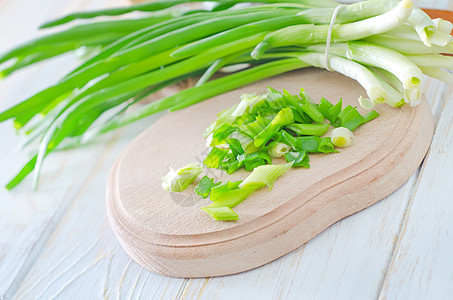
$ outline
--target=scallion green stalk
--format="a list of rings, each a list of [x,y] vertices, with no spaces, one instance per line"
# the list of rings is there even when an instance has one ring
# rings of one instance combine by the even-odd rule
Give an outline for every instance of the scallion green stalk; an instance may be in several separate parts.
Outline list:
[[[239,217],[230,207],[226,206],[222,206],[218,207],[202,207],[202,210],[206,212],[209,216],[215,220],[220,221],[234,221],[239,219]]]
[[[260,166],[254,169],[252,173],[239,185],[239,188],[255,188],[255,189],[263,187],[267,185],[271,190],[276,179],[282,175],[292,167],[292,163],[286,163],[288,164],[276,165],[266,165]]]
[[[370,100],[377,103],[383,102],[388,98],[384,88],[379,80],[367,68],[360,64],[350,60],[332,55],[329,58],[330,68],[333,70],[351,78],[359,82],[360,85],[365,89]],[[303,61],[318,67],[326,68],[326,64],[324,61],[324,55],[321,53],[309,53],[301,53],[298,57]]]
[[[268,152],[269,155],[274,158],[282,157],[282,156],[290,151],[290,147],[286,144],[279,142],[278,142],[273,145],[269,147]]]

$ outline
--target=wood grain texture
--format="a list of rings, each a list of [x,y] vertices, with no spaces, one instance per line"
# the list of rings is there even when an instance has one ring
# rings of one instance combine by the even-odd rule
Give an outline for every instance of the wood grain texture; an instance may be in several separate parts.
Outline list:
[[[451,173],[453,166],[453,137],[451,133],[453,129],[453,103],[450,99],[444,108],[444,112],[440,119],[429,156],[421,172],[419,184],[410,209],[404,221],[402,233],[399,238],[395,254],[386,277],[381,298],[386,299],[402,298],[407,299],[451,299],[453,292],[453,259],[451,253],[453,246],[453,233],[451,229],[453,222],[453,189]],[[423,283],[418,289],[411,289],[414,282]]]
[[[145,267],[160,274],[181,277],[195,277],[216,276],[240,272],[264,264],[285,254],[298,247],[333,223],[378,201],[398,188],[416,169],[426,153],[433,131],[431,114],[425,101],[415,109],[408,107],[398,110],[383,105],[379,106],[380,117],[356,131],[357,143],[335,155],[312,155],[310,170],[294,169],[288,172],[270,192],[261,190],[235,208],[241,219],[236,222],[214,222],[199,209],[209,204],[209,200],[195,199],[190,191],[179,194],[169,193],[161,189],[160,182],[170,166],[177,168],[191,162],[201,160],[206,150],[201,133],[213,120],[209,117],[237,102],[241,93],[262,92],[268,85],[280,90],[284,88],[295,94],[302,86],[316,100],[323,96],[336,102],[341,94],[345,105],[354,104],[363,91],[356,82],[338,74],[311,68],[304,70],[285,74],[224,94],[180,112],[174,113],[160,120],[136,139],[121,156],[112,171],[107,190],[107,207],[113,228],[129,255]],[[242,180],[248,175],[247,171],[239,171],[230,176],[216,171],[216,180]],[[179,203],[179,197],[188,197],[184,201],[191,204]]]

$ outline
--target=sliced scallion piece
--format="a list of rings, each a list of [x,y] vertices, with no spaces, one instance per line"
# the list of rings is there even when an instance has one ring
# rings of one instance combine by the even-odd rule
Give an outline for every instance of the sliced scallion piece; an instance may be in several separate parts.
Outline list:
[[[214,178],[209,178],[209,177],[205,175],[200,181],[197,185],[194,190],[195,193],[199,195],[203,198],[206,198],[209,194],[210,193],[212,188],[216,186],[221,184],[221,182],[214,183]]]
[[[327,131],[329,127],[329,124],[302,124],[292,123],[294,124],[287,125],[286,128],[290,129],[295,132],[299,135],[307,135],[320,136],[324,135]]]
[[[290,163],[279,165],[268,165],[260,166],[254,169],[252,173],[238,186],[241,188],[260,188],[266,185],[271,189],[272,189],[276,179],[282,175],[291,168],[292,164],[290,161]]]
[[[285,158],[287,162],[293,163],[291,167],[301,167],[308,168],[310,167],[309,160],[310,162],[309,157],[306,151],[302,150],[298,152],[291,151],[285,154]]]
[[[331,134],[331,139],[333,144],[338,147],[348,147],[352,144],[354,137],[354,135],[352,131],[347,128],[343,127],[338,127],[333,130]]]
[[[172,192],[180,192],[185,190],[189,185],[195,181],[198,176],[203,170],[203,165],[199,164],[189,164],[177,170],[176,171],[170,168],[170,170],[162,179],[162,189]]]
[[[279,142],[275,142],[272,146],[269,147],[268,152],[269,155],[274,158],[277,158],[282,156],[290,151],[290,147],[287,144]]]
[[[223,160],[229,151],[228,149],[222,149],[217,147],[213,147],[208,155],[203,162],[208,168],[218,168],[220,164]]]
[[[337,152],[335,149],[333,144],[330,138],[328,137],[322,137],[324,138],[320,138],[320,141],[318,147],[318,151],[322,153],[328,153]]]
[[[219,207],[202,207],[201,209],[206,212],[209,216],[215,220],[220,221],[232,221],[237,220],[240,218],[239,217],[230,207],[226,206],[221,206]]]

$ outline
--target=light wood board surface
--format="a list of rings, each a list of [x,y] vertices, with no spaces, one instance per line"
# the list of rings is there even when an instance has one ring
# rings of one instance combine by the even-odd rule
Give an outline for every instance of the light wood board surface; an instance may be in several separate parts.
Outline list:
[[[424,89],[435,119],[436,131],[430,151],[420,171],[415,174],[399,189],[383,200],[363,211],[333,225],[306,244],[280,259],[254,270],[235,275],[210,279],[177,279],[156,275],[142,268],[128,257],[117,241],[108,224],[105,210],[104,191],[108,174],[115,160],[133,138],[158,118],[152,118],[106,137],[97,144],[75,151],[61,153],[49,158],[44,170],[40,192],[32,193],[31,182],[27,181],[12,193],[0,189],[0,298],[12,299],[237,299],[450,299],[453,292],[453,263],[451,259],[451,235],[453,231],[450,175],[453,164],[451,141],[452,135],[453,108],[451,104],[452,88],[435,80],[429,79],[424,82]],[[1,52],[38,34],[36,29],[43,21],[77,10],[116,6],[125,2],[118,0],[83,0],[55,1],[0,0],[0,32],[2,37]],[[66,57],[54,62],[44,63],[0,82],[0,110],[5,108],[55,81],[75,64],[74,58]],[[0,124],[0,183],[6,182],[25,160],[25,153],[20,152],[20,139],[15,136],[9,124]],[[419,6],[443,9],[453,9],[449,0],[415,1]]]
[[[260,189],[235,208],[241,219],[235,222],[216,222],[202,212],[201,207],[209,205],[210,201],[196,196],[191,187],[181,193],[168,193],[161,188],[161,179],[171,166],[176,169],[189,163],[202,162],[208,152],[201,132],[215,119],[216,114],[238,102],[242,93],[263,93],[268,85],[278,90],[286,89],[295,95],[301,87],[317,102],[322,96],[335,103],[342,97],[344,106],[355,104],[364,91],[358,83],[339,74],[313,68],[307,68],[264,80],[219,96],[181,111],[167,115],[153,125],[131,143],[117,161],[110,175],[107,191],[107,207],[110,223],[127,253],[143,266],[157,273],[177,277],[199,277],[216,276],[241,272],[262,265],[295,249],[335,222],[375,203],[395,190],[407,180],[419,166],[430,144],[433,130],[433,123],[431,113],[425,100],[415,108],[406,106],[401,109],[394,109],[385,104],[377,106],[380,117],[355,130],[355,144],[335,154],[310,154],[310,169],[291,169],[277,182],[272,190]],[[244,180],[250,172],[240,170],[230,175],[219,170],[207,169],[200,177],[206,174],[222,182]],[[275,163],[284,163],[283,159],[275,159]]]

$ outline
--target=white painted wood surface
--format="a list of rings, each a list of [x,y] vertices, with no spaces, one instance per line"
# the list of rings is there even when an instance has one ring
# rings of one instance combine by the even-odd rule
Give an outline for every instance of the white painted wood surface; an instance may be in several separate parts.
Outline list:
[[[115,158],[134,136],[153,121],[147,120],[106,137],[97,144],[74,151],[59,153],[50,158],[44,169],[40,191],[33,194],[29,180],[10,193],[0,188],[0,299],[159,299],[277,299],[451,299],[453,295],[453,215],[451,173],[453,166],[453,118],[452,89],[436,80],[428,79],[425,83],[425,92],[430,101],[438,128],[429,154],[420,171],[413,175],[398,191],[364,211],[335,224],[302,247],[286,256],[260,268],[240,274],[212,279],[174,279],[153,274],[141,268],[127,257],[108,226],[104,204],[104,190],[108,172]],[[12,46],[37,34],[36,27],[45,20],[76,10],[115,6],[126,2],[122,0],[73,0],[69,1],[47,0],[36,1],[20,0],[0,0],[0,51],[4,51]],[[74,64],[74,59],[66,57],[53,62],[42,63],[0,82],[0,111],[54,81]],[[20,151],[20,139],[16,137],[8,124],[0,124],[0,184],[6,182],[25,160],[25,154]],[[453,10],[453,1],[443,0],[431,1],[416,1],[420,6]]]

